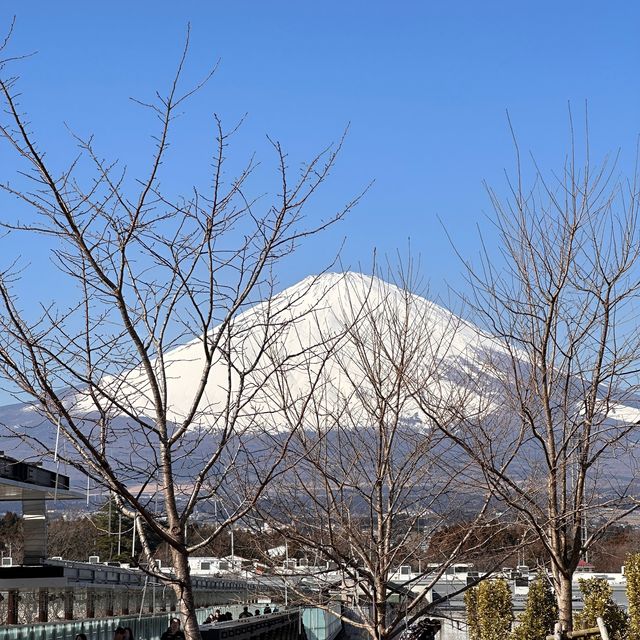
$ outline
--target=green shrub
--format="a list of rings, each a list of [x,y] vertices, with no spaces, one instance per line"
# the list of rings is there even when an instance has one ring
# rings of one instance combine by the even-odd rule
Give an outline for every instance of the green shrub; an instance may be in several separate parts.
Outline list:
[[[510,635],[513,618],[511,589],[506,580],[501,579],[481,581],[477,589],[477,619],[479,640],[506,640]]]
[[[635,553],[628,556],[625,562],[625,573],[627,586],[626,591],[628,599],[629,629],[628,634],[629,640],[640,640],[640,553]]]
[[[554,594],[546,574],[540,573],[530,585],[524,612],[518,618],[519,623],[512,635],[513,640],[545,640],[547,635],[552,633],[556,621],[558,617],[558,610]]]
[[[628,615],[616,605],[612,598],[612,589],[606,580],[598,578],[579,579],[580,589],[583,595],[584,605],[582,612],[576,613],[574,623],[575,629],[583,629],[597,626],[596,617],[602,617],[609,633],[611,640],[622,640],[626,638],[628,626]]]
[[[480,640],[478,620],[477,609],[477,599],[478,587],[473,587],[464,592],[464,599],[468,629],[468,634],[469,640]]]

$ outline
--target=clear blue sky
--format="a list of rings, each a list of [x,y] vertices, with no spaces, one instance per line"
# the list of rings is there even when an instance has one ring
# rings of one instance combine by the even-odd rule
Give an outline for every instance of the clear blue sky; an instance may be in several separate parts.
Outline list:
[[[10,53],[39,52],[19,65],[22,108],[29,113],[34,130],[53,163],[62,163],[76,152],[63,123],[82,134],[92,134],[105,157],[119,158],[135,170],[145,166],[153,127],[148,115],[128,100],[129,95],[145,100],[169,81],[182,47],[188,21],[192,26],[191,54],[185,77],[188,83],[200,77],[219,58],[219,72],[178,122],[172,150],[174,160],[164,185],[185,192],[206,180],[212,138],[211,113],[217,112],[229,126],[247,111],[248,118],[230,153],[239,163],[254,150],[263,163],[254,183],[256,193],[276,191],[273,157],[266,143],[267,134],[283,142],[294,165],[338,137],[349,121],[352,127],[339,166],[315,204],[319,216],[340,205],[372,179],[375,184],[349,220],[296,255],[281,278],[284,286],[320,269],[345,237],[342,260],[347,267],[368,266],[374,246],[382,254],[405,250],[409,240],[436,297],[444,292],[444,280],[459,284],[459,268],[437,219],[441,217],[463,253],[472,254],[478,246],[476,224],[487,227],[484,215],[489,205],[481,181],[504,188],[503,170],[513,166],[513,151],[504,111],[509,110],[523,149],[531,149],[543,167],[560,168],[568,141],[567,102],[580,115],[585,99],[589,102],[592,147],[596,154],[623,148],[623,161],[632,155],[640,127],[640,4],[631,2],[556,1],[368,2],[240,2],[32,2],[5,0],[0,4],[0,28],[18,15]],[[0,179],[7,180],[13,158],[4,144],[0,149]],[[34,298],[51,295],[45,271],[33,291]]]

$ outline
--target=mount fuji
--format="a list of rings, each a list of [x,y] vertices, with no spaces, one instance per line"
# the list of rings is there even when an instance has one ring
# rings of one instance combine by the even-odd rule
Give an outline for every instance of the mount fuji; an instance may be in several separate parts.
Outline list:
[[[387,392],[385,385],[394,383],[400,361],[412,380],[420,380],[428,387],[432,404],[447,412],[448,408],[491,411],[501,400],[493,396],[480,397],[476,392],[479,386],[467,383],[500,375],[500,363],[506,364],[507,350],[498,340],[435,303],[379,278],[348,272],[312,276],[237,315],[212,362],[205,388],[194,413],[191,429],[199,434],[220,430],[229,416],[229,407],[238,414],[238,425],[248,433],[256,426],[276,433],[287,428],[287,421],[311,404],[314,408],[312,423],[304,422],[305,428],[335,419],[336,407],[348,407],[356,428],[357,414],[364,416],[363,397]],[[156,374],[166,378],[165,399],[168,421],[178,426],[193,413],[194,393],[206,367],[202,336],[168,351],[152,362]],[[101,383],[128,413],[153,419],[154,409],[147,374],[141,365],[105,377]],[[31,404],[0,407],[0,437],[22,431],[53,447],[56,430]],[[78,393],[68,395],[66,402],[73,414],[91,416],[96,408],[89,395]],[[423,417],[417,405],[408,398],[401,408],[402,418],[420,425]],[[24,443],[11,444],[13,457],[33,458],[33,454]],[[124,447],[143,450],[145,443],[143,434],[134,434]],[[126,424],[126,419],[114,405],[108,409],[115,424]],[[621,407],[620,415],[631,412],[640,415],[636,407]]]
[[[384,386],[384,377],[393,378],[400,350],[410,341],[412,376],[437,381],[438,393],[450,403],[453,395],[462,393],[464,378],[478,373],[479,362],[504,358],[504,348],[496,340],[437,304],[378,278],[352,272],[311,276],[238,315],[213,360],[206,385],[193,421],[193,427],[206,430],[222,428],[230,405],[239,412],[242,429],[256,423],[275,432],[287,429],[286,408],[299,408],[313,394],[322,406],[321,413],[346,398],[355,403],[354,390],[371,388],[371,366],[378,367],[379,384]],[[202,336],[164,353],[163,359],[154,361],[157,377],[166,376],[167,419],[177,425],[182,423],[192,410],[194,392],[206,367]],[[102,383],[132,414],[154,417],[153,398],[144,368],[139,366],[104,379]],[[75,412],[91,413],[95,408],[90,397],[79,394],[69,400]],[[408,418],[420,414],[416,405],[408,401],[402,412]],[[474,403],[473,394],[464,389],[465,402]]]
[[[400,345],[402,331],[409,329],[429,356],[428,366],[459,368],[461,362],[475,362],[479,352],[502,352],[501,346],[491,337],[440,306],[393,284],[360,273],[346,272],[311,276],[237,315],[229,331],[230,337],[214,358],[205,389],[197,408],[194,425],[198,430],[219,428],[230,399],[237,401],[241,377],[246,400],[238,405],[246,424],[258,421],[276,431],[283,427],[283,407],[287,403],[294,407],[322,388],[322,404],[330,405],[342,397],[353,396],[352,389],[369,385],[363,350],[371,350],[384,377],[384,367],[394,367],[394,349]],[[156,375],[165,375],[167,419],[179,425],[192,409],[194,390],[200,381],[205,364],[203,338],[199,337],[167,352],[153,362]],[[136,366],[102,379],[102,384],[133,414],[154,418],[152,395],[144,368]],[[29,403],[0,407],[0,435],[23,432],[52,445],[56,429]],[[67,407],[76,415],[89,414],[96,410],[91,398],[81,392],[66,396]],[[32,452],[23,443],[9,445],[14,455],[33,459]],[[407,418],[414,418],[419,411],[409,403],[406,408]],[[117,409],[111,408],[112,418],[117,419]],[[447,383],[441,379],[443,393]]]

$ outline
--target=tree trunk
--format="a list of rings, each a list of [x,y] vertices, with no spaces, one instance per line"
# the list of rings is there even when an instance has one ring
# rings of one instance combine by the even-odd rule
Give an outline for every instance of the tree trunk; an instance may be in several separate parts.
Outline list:
[[[375,640],[385,640],[386,636],[386,602],[382,601],[378,601],[374,603],[375,610]]]
[[[200,640],[201,638],[195,610],[195,602],[187,554],[175,549],[172,550],[174,572],[179,583],[174,586],[174,590],[178,600],[178,608],[181,614],[182,620],[182,626],[186,640]]]
[[[374,576],[373,609],[375,633],[374,640],[384,640],[386,637],[387,590],[384,581],[380,575]]]
[[[572,616],[572,581],[570,577],[568,578],[558,571],[557,580],[557,587],[558,591],[556,595],[559,614],[559,621],[563,630],[566,631],[572,630],[573,621]]]

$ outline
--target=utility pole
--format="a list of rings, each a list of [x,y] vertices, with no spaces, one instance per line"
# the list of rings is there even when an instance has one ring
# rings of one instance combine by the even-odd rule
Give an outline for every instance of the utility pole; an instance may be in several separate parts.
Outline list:
[[[236,572],[235,571],[235,562],[234,541],[234,532],[233,525],[230,530],[231,544],[231,561],[232,571]]]
[[[284,603],[285,609],[288,605],[288,589],[287,574],[289,567],[288,545],[288,541],[285,540],[285,572],[284,595]]]
[[[122,514],[120,511],[119,514],[118,535],[118,539],[117,550],[118,556],[120,556],[121,552],[121,546],[122,524]]]

